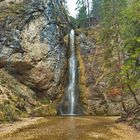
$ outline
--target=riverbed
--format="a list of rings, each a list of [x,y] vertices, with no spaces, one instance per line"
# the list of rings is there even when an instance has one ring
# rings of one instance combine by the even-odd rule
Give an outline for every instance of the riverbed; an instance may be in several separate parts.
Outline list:
[[[31,125],[21,128],[13,133],[9,134],[10,135],[7,134],[4,138],[0,137],[0,140],[140,140],[140,134],[134,129],[126,124],[119,123],[115,123],[116,117],[96,117],[92,116],[74,117],[64,117],[62,116],[54,117],[50,116],[52,117],[42,118],[39,123],[35,123]]]

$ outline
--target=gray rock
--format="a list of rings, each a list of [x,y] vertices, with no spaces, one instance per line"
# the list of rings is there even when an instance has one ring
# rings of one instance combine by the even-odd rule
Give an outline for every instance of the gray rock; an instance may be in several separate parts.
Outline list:
[[[6,24],[2,30],[1,35],[2,36],[0,52],[0,67],[4,67],[20,81],[32,89],[38,94],[42,94],[42,96],[45,96],[53,100],[57,98],[57,96],[62,94],[66,84],[64,80],[67,75],[66,73],[67,67],[67,59],[66,55],[67,51],[67,47],[64,42],[63,38],[67,33],[69,26],[67,29],[66,26],[67,22],[67,18],[64,14],[63,8],[62,1],[50,0],[42,0],[36,1],[34,0],[28,4],[27,8],[23,14],[22,12],[22,18],[16,17],[8,17],[8,19],[5,19]],[[13,21],[14,20],[19,23],[16,26]]]

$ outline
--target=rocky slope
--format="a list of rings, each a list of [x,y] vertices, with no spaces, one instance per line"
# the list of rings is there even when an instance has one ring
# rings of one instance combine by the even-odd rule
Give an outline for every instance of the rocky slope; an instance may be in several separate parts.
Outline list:
[[[18,80],[14,78],[14,77],[10,75],[5,71],[2,68],[0,71],[0,119],[1,121],[8,120],[6,121],[13,120],[19,119],[17,118],[20,116],[26,116],[26,112],[30,114],[34,107],[38,105],[40,103],[36,101],[35,94],[33,91],[24,85],[18,82]]]

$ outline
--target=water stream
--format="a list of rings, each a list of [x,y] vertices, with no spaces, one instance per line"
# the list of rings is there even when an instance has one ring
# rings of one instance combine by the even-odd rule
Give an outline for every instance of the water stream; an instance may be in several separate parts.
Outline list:
[[[78,65],[76,53],[75,42],[75,34],[74,30],[71,30],[70,37],[70,43],[68,44],[70,44],[69,48],[70,46],[70,50],[69,67],[69,81],[68,86],[66,92],[59,105],[58,110],[58,114],[63,115],[78,115],[82,114],[79,98],[79,94],[78,81]]]

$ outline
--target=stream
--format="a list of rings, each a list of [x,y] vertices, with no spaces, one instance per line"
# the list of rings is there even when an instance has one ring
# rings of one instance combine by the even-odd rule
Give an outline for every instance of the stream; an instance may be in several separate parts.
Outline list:
[[[125,124],[119,123],[115,123],[116,117],[93,117],[95,116],[71,117],[73,116],[67,117],[59,116],[55,117],[52,116],[50,117],[45,118],[43,122],[39,124],[35,124],[19,130],[19,131],[13,134],[9,135],[1,140],[140,140],[140,135],[136,130],[129,126]]]

